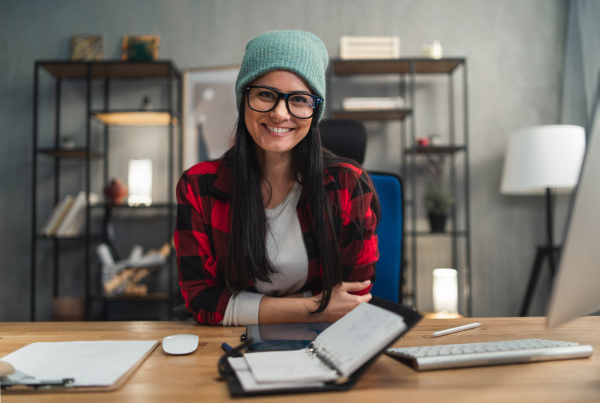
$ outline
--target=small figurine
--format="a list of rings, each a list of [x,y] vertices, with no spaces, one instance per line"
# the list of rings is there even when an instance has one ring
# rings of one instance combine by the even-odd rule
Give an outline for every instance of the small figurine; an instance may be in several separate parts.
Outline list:
[[[142,99],[141,110],[147,111],[152,109],[152,103],[150,98],[148,95],[144,95],[144,96]]]

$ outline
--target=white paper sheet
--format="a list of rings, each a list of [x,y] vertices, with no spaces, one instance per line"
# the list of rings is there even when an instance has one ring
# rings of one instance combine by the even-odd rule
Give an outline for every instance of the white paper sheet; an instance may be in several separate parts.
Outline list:
[[[319,358],[308,351],[308,349],[284,351],[274,351],[250,353],[245,354],[244,357],[255,379],[259,383],[288,382],[297,383],[316,382],[320,381],[324,382],[336,380],[339,376],[336,371],[326,366]]]
[[[244,357],[234,357],[236,358],[229,357],[228,360],[231,366],[235,371],[239,381],[245,391],[277,390],[304,388],[319,387],[323,387],[325,383],[321,382],[304,383],[300,385],[296,382],[284,382],[273,384],[274,383],[260,384],[258,383],[252,374]]]
[[[158,341],[152,341],[85,341],[63,342],[40,342],[30,344],[6,356],[2,360],[10,363],[18,370],[41,380],[53,380],[65,378],[75,378],[74,386],[108,386],[112,385],[142,358]]]

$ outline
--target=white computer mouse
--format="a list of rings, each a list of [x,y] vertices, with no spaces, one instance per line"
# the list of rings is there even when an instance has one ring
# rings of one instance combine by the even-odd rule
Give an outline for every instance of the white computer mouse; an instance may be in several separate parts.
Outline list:
[[[190,334],[179,334],[175,335],[168,336],[163,339],[162,346],[163,350],[168,354],[176,355],[180,355],[189,354],[195,351],[197,348],[199,340],[199,336]]]

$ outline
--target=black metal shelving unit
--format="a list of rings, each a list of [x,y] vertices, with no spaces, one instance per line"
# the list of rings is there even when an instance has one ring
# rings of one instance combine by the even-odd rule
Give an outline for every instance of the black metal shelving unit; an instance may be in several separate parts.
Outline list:
[[[32,321],[36,320],[38,261],[38,243],[43,242],[52,242],[52,260],[48,266],[52,266],[53,276],[52,294],[56,298],[59,294],[59,274],[61,247],[62,242],[81,243],[84,254],[83,269],[83,285],[87,319],[90,313],[90,305],[93,300],[109,301],[115,298],[92,296],[92,286],[90,277],[92,239],[101,242],[107,238],[106,227],[103,233],[92,234],[91,229],[91,212],[98,210],[101,216],[109,210],[106,204],[100,206],[88,205],[86,209],[85,225],[82,235],[73,237],[39,236],[38,204],[39,168],[40,159],[49,158],[53,160],[52,182],[54,205],[58,203],[62,195],[61,188],[62,160],[69,159],[82,161],[84,176],[84,190],[89,200],[91,190],[90,185],[92,177],[91,162],[99,159],[103,164],[103,171],[93,173],[101,176],[101,183],[108,184],[109,148],[110,128],[114,126],[165,126],[168,137],[167,161],[168,174],[166,193],[167,203],[145,207],[116,206],[120,210],[131,212],[138,210],[157,209],[167,211],[167,225],[164,241],[169,241],[174,227],[176,204],[174,198],[174,174],[182,171],[182,75],[172,61],[164,60],[145,62],[108,60],[104,61],[79,61],[43,60],[35,62],[34,78],[33,135],[33,162],[31,238],[31,257],[30,316]],[[116,79],[125,80],[150,80],[153,84],[159,82],[166,86],[166,107],[162,109],[143,110],[118,110],[110,108],[110,82]],[[60,142],[62,126],[61,117],[61,91],[65,81],[79,81],[85,84],[84,97],[86,113],[85,141],[83,146],[73,149],[62,149]],[[41,71],[54,80],[54,121],[52,145],[40,147],[39,111]],[[174,259],[170,258],[166,266],[168,273],[168,292],[164,294],[151,293],[148,297],[152,300],[160,299],[168,302],[168,313],[172,308],[172,294],[175,274]],[[93,146],[92,124],[93,119],[103,125],[100,150]],[[99,99],[102,104],[101,110],[92,110],[92,103],[97,104]],[[176,135],[179,148],[175,148]]]
[[[400,175],[405,178],[409,195],[405,202],[407,215],[405,230],[405,238],[411,238],[410,259],[409,267],[411,280],[410,289],[406,283],[404,287],[405,303],[416,307],[417,273],[418,262],[417,239],[437,236],[449,237],[451,241],[451,259],[453,267],[457,268],[459,277],[459,290],[464,306],[463,312],[468,316],[472,313],[471,284],[470,208],[469,169],[469,144],[467,63],[465,58],[447,58],[439,59],[417,58],[401,58],[380,60],[331,60],[329,72],[329,99],[333,99],[334,92],[333,77],[371,76],[395,76],[399,78],[399,94],[407,100],[405,108],[393,110],[331,110],[331,117],[339,119],[374,120],[382,121],[391,120],[401,121]],[[464,165],[461,173],[463,182],[462,206],[455,205],[451,213],[450,229],[441,234],[417,230],[418,203],[415,202],[417,191],[417,157],[426,154],[449,157],[450,163],[449,180],[456,189],[458,175],[456,157],[461,154],[464,158]],[[449,112],[448,143],[443,145],[417,146],[416,123],[417,112],[415,108],[417,92],[415,80],[418,75],[444,75],[448,77],[448,108]],[[462,122],[461,133],[457,132],[454,77],[462,71]],[[464,238],[464,261],[459,261],[459,238]],[[464,209],[463,219],[459,224],[457,211],[459,207]]]

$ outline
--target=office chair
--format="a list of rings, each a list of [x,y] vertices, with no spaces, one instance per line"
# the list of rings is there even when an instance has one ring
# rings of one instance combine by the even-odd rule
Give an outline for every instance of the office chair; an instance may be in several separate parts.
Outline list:
[[[376,279],[371,294],[395,302],[401,302],[402,296],[402,270],[403,254],[404,216],[403,212],[404,200],[402,181],[400,177],[394,173],[378,172],[368,172],[379,196],[381,207],[381,221],[377,229],[379,245],[380,258],[376,265]],[[340,119],[323,119],[320,124],[321,141],[323,146],[339,156],[353,159],[362,165],[366,149],[366,130],[362,122],[354,120]]]
[[[347,119],[323,119],[319,124],[319,129],[321,136],[321,145],[339,156],[352,159],[362,165],[366,150],[367,134],[363,123],[359,121]]]
[[[402,295],[402,280],[403,244],[404,227],[403,222],[404,217],[403,204],[403,186],[401,178],[394,173],[378,172],[368,172],[378,194],[381,206],[381,220],[377,228],[378,242],[380,257],[376,265],[376,280],[373,286],[372,294],[391,301],[401,303]]]

